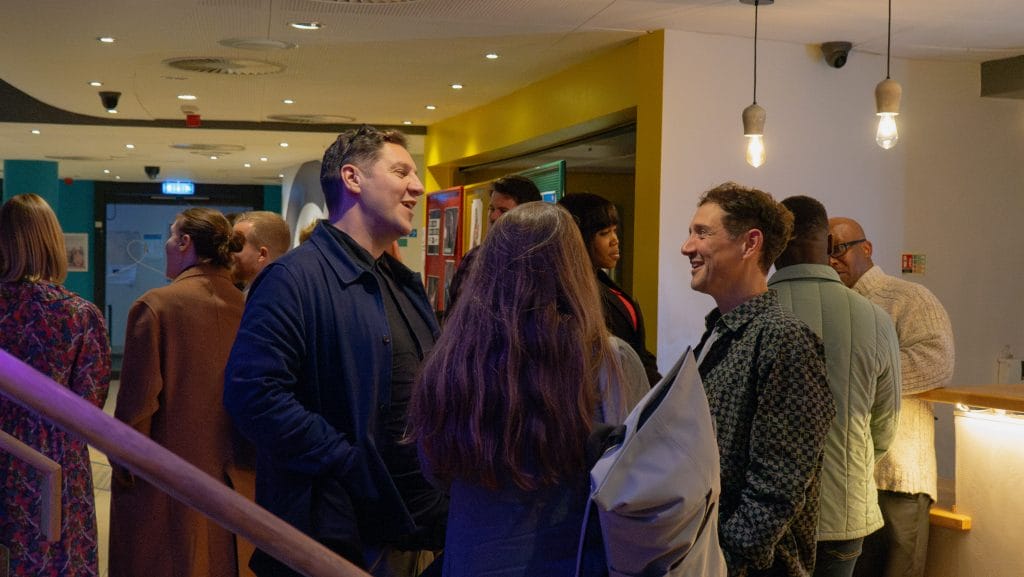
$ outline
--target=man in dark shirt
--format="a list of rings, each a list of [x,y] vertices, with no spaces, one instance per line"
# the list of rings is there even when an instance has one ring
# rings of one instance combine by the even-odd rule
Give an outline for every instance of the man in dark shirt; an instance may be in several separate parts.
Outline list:
[[[776,294],[767,288],[767,271],[791,238],[793,217],[789,211],[766,193],[728,182],[702,195],[681,251],[691,261],[691,288],[714,297],[717,307],[706,317],[706,330],[695,352],[715,423],[721,463],[720,540],[731,577],[807,577],[813,573],[823,447],[835,411],[826,376],[823,344],[810,328],[780,306]]]
[[[238,427],[258,448],[256,502],[375,575],[415,577],[431,556],[420,552],[443,547],[448,500],[424,479],[414,446],[400,442],[405,432],[406,412],[417,367],[434,343],[438,329],[418,275],[385,252],[389,246],[412,229],[413,208],[424,191],[402,133],[364,128],[343,133],[324,155],[321,179],[331,221],[321,221],[308,241],[270,264],[252,285],[241,325],[226,371],[224,403]],[[249,564],[260,577],[298,575],[260,551]]]

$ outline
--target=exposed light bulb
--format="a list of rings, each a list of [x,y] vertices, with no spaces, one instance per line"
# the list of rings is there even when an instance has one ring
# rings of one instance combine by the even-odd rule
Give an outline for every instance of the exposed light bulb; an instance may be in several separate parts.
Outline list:
[[[879,121],[876,136],[876,143],[882,148],[887,150],[893,148],[896,144],[898,140],[898,131],[895,119],[896,113],[878,113]]]
[[[750,165],[755,168],[759,167],[764,164],[766,157],[766,150],[764,144],[763,135],[758,134],[747,135],[746,161]]]

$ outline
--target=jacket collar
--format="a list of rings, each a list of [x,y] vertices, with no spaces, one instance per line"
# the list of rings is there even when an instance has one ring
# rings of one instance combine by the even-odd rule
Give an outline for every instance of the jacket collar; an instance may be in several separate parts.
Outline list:
[[[785,281],[801,279],[814,279],[837,282],[842,282],[838,274],[831,266],[820,264],[799,264],[795,265],[787,266],[777,270],[768,281],[769,287],[773,284]]]
[[[774,290],[770,289],[764,293],[752,298],[738,306],[723,316],[717,307],[709,313],[705,319],[707,329],[721,326],[720,331],[735,332],[770,308],[780,308],[777,294]]]
[[[327,221],[323,221],[314,231],[307,242],[311,242],[326,258],[325,260],[339,278],[343,284],[352,284],[364,274],[373,274],[369,267],[360,260],[353,257],[327,227],[334,226]],[[419,275],[390,255],[386,253],[380,257],[386,260],[394,275],[396,280],[401,283],[412,283],[419,282]]]
[[[178,276],[174,278],[172,282],[178,282],[185,279],[200,276],[219,276],[231,281],[230,271],[227,267],[222,267],[206,263],[198,263],[181,272]]]

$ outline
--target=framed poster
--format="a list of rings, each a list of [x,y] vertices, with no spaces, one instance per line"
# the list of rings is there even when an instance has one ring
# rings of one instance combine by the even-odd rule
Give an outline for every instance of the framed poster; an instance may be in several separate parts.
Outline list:
[[[88,272],[89,268],[88,257],[89,253],[88,246],[88,239],[89,237],[87,233],[64,233],[68,265],[68,272]]]
[[[444,209],[444,226],[443,249],[442,254],[445,256],[454,256],[458,240],[459,206],[451,206]]]

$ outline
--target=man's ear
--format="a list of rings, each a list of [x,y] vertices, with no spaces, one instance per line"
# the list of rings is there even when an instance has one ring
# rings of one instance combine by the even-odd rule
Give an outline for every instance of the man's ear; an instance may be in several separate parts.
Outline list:
[[[183,251],[187,250],[189,245],[190,245],[192,240],[189,234],[182,234],[179,238],[179,249]]]
[[[263,262],[269,258],[269,249],[265,246],[259,246],[259,252],[258,261]]]
[[[357,193],[361,192],[360,190],[361,172],[355,165],[350,164],[346,164],[341,167],[340,171],[341,179],[345,186],[350,192]]]
[[[873,246],[870,240],[866,240],[865,242],[861,243],[864,248],[863,249],[865,255],[870,258],[873,254]]]
[[[758,229],[751,229],[746,233],[743,248],[743,256],[746,257],[760,253],[764,243],[763,232]]]

